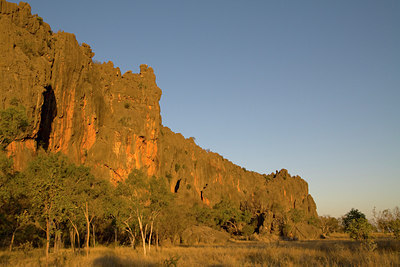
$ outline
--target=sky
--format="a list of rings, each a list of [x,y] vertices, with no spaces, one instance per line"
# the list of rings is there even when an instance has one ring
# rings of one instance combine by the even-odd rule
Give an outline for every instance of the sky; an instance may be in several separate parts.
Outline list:
[[[308,182],[310,192],[316,202],[319,215],[342,216],[352,208],[357,208],[369,217],[374,206],[379,210],[400,206],[400,0],[340,0],[330,1],[310,0],[264,1],[212,0],[193,1],[157,0],[139,1],[76,1],[31,0],[32,13],[40,15],[54,30],[74,33],[79,41],[89,44],[95,53],[95,61],[111,61],[123,71],[139,72],[139,64],[147,64],[153,68],[157,77],[157,83],[163,92],[160,104],[163,124],[187,137],[195,137],[197,144],[220,154],[236,164],[261,173],[269,173],[285,168],[293,175],[299,175]]]

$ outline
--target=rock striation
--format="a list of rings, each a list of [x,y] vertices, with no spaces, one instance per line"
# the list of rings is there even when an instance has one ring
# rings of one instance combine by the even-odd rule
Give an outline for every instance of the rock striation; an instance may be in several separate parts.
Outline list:
[[[201,201],[210,206],[227,197],[235,203],[250,203],[262,210],[271,210],[270,214],[266,214],[266,222],[269,217],[273,218],[273,211],[277,206],[286,211],[293,209],[302,210],[308,216],[317,216],[315,203],[308,191],[308,184],[298,176],[293,177],[285,170],[267,175],[248,171],[232,163],[218,154],[204,150],[195,144],[194,140],[175,133],[162,125],[159,102],[162,93],[156,82],[156,78],[152,68],[145,65],[140,65],[140,73],[127,72],[123,74],[112,62],[98,63],[92,60],[94,54],[88,44],[79,44],[73,34],[63,32],[53,33],[49,25],[36,15],[32,15],[30,6],[25,3],[15,4],[0,0],[0,108],[7,108],[15,100],[25,107],[31,124],[24,134],[17,137],[7,148],[8,154],[13,157],[16,169],[23,169],[29,160],[41,150],[53,152],[61,152],[77,163],[90,166],[95,175],[114,182],[124,180],[133,169],[141,169],[149,175],[162,176],[169,180],[171,191],[176,193],[183,201]],[[268,230],[272,223],[268,223],[263,227]]]

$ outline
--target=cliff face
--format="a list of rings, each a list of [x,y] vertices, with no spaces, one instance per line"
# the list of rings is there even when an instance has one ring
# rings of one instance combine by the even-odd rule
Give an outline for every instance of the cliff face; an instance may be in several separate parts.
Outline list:
[[[36,15],[31,15],[30,5],[24,3],[14,4],[0,0],[0,108],[7,108],[15,99],[25,107],[30,120],[30,125],[24,135],[18,136],[7,148],[9,155],[13,157],[17,168],[22,169],[30,159],[41,149],[53,152],[61,151],[77,163],[81,163],[91,167],[94,175],[115,181],[125,179],[133,168],[141,169],[151,175],[167,177],[170,182],[171,191],[183,199],[203,202],[211,206],[226,197],[237,203],[245,201],[271,209],[278,203],[282,209],[289,210],[294,208],[303,210],[307,215],[316,216],[316,206],[308,191],[308,184],[299,177],[291,177],[285,170],[269,175],[263,175],[245,170],[215,153],[205,151],[195,144],[194,140],[186,138],[161,125],[160,104],[161,91],[157,86],[152,68],[141,65],[139,74],[128,72],[124,74],[110,62],[101,64],[92,61],[94,54],[88,44],[79,44],[73,34],[61,32],[53,33],[49,25]]]
[[[0,65],[1,107],[6,108],[15,97],[26,107],[31,120],[31,126],[25,135],[11,144],[8,149],[15,159],[18,168],[23,168],[30,155],[34,155],[38,148],[56,152],[61,151],[77,162],[92,166],[95,174],[116,180],[123,179],[134,168],[145,168],[149,175],[157,174],[158,168],[157,148],[161,121],[159,103],[161,92],[155,82],[155,76],[152,69],[142,64],[140,75],[128,72],[123,75],[111,62],[104,64],[96,64],[91,60],[94,55],[87,44],[79,45],[73,34],[61,32],[54,34],[46,23],[39,17],[30,15],[30,5],[22,3],[18,5],[1,1],[0,6],[1,13],[0,24]]]

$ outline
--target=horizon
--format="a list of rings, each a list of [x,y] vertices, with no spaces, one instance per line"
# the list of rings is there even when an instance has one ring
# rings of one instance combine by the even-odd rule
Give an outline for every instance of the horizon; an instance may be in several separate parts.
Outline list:
[[[147,64],[155,70],[158,86],[164,91],[160,103],[163,125],[183,134],[186,138],[194,136],[198,145],[212,151],[249,170],[267,174],[285,168],[292,175],[298,175],[308,182],[310,193],[316,202],[319,215],[342,216],[353,208],[358,209],[370,217],[374,205],[378,210],[391,209],[400,205],[399,187],[400,155],[400,108],[398,104],[400,97],[400,63],[399,2],[393,1],[380,2],[364,1],[325,3],[315,1],[275,3],[256,2],[252,4],[208,1],[192,4],[175,1],[167,3],[155,2],[148,3],[136,2],[125,3],[123,11],[113,2],[79,3],[79,9],[74,8],[75,1],[64,3],[45,3],[34,0],[28,2],[32,8],[32,14],[38,14],[55,32],[61,30],[74,33],[78,41],[88,43],[95,53],[93,60],[110,61],[124,73],[130,69],[137,73],[140,64]]]

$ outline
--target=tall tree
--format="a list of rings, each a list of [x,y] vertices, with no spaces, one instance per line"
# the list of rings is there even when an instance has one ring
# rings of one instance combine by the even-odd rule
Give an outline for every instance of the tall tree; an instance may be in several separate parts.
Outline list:
[[[166,209],[169,206],[173,199],[173,195],[168,189],[166,185],[166,180],[152,176],[149,180],[149,199],[150,203],[149,207],[150,211],[150,230],[148,244],[149,252],[151,248],[152,236],[153,232],[154,224],[158,219],[162,211]]]
[[[164,180],[160,178],[149,177],[139,170],[133,170],[126,180],[118,184],[117,188],[117,192],[125,202],[129,208],[129,214],[135,216],[138,222],[140,232],[142,240],[143,250],[144,255],[147,255],[146,244],[147,229],[150,227],[149,240],[148,246],[151,247],[151,241],[154,224],[162,209],[164,209],[172,198],[171,194],[168,190]]]
[[[27,195],[31,201],[32,204],[30,212],[32,213],[36,226],[46,232],[46,259],[48,262],[50,241],[54,228],[54,221],[62,212],[65,200],[64,189],[65,180],[69,178],[67,170],[69,165],[67,158],[58,153],[56,154],[41,154],[30,163],[25,174],[27,186],[25,189]]]
[[[146,243],[147,221],[148,208],[147,208],[149,204],[148,199],[148,193],[149,193],[146,179],[148,178],[139,170],[133,170],[125,181],[119,183],[117,187],[117,192],[121,197],[126,204],[129,209],[129,213],[137,218],[140,230],[142,240],[143,248],[143,252],[146,256]]]
[[[69,165],[67,171],[68,178],[64,183],[64,194],[66,198],[64,202],[64,209],[67,215],[68,221],[70,222],[79,238],[78,224],[82,223],[82,218],[86,226],[86,253],[89,254],[90,235],[92,223],[96,216],[100,216],[105,212],[105,208],[108,201],[106,201],[110,185],[105,181],[96,179],[90,172],[89,168],[83,166]],[[93,229],[93,239],[95,232]]]
[[[19,173],[14,171],[13,166],[12,159],[8,158],[3,152],[0,152],[0,211],[1,225],[0,229],[4,230],[4,233],[0,233],[1,235],[6,236],[11,233],[9,249],[11,252],[14,242],[16,233],[27,225],[29,221],[29,214],[27,211],[29,204],[29,200],[24,193],[23,189],[25,186],[23,176]]]

